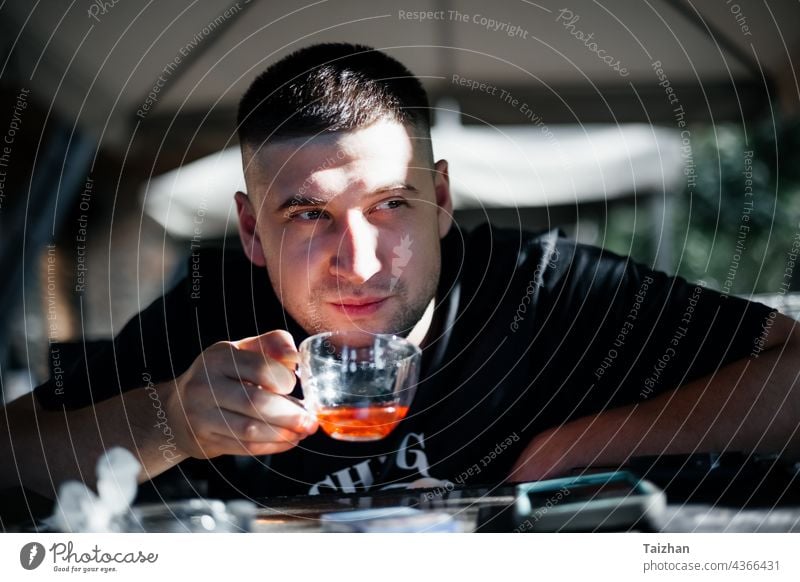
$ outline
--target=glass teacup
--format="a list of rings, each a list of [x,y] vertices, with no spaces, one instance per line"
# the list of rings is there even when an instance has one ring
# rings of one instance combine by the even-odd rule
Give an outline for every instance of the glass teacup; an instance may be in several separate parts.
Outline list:
[[[379,440],[390,434],[407,413],[417,388],[421,356],[421,349],[400,336],[353,331],[349,332],[326,332],[309,337],[299,345],[300,359],[300,375],[305,407],[316,416],[324,432],[335,439],[351,441]]]

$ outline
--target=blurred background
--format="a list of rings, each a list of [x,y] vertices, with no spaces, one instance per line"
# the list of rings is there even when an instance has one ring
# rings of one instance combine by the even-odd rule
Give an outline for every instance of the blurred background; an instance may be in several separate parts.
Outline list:
[[[0,2],[0,381],[4,399],[11,400],[45,379],[52,365],[49,342],[103,341],[184,275],[192,245],[238,245],[232,194],[244,188],[234,120],[238,99],[256,75],[275,60],[315,42],[342,41],[370,44],[398,58],[423,80],[432,100],[434,155],[449,160],[458,223],[466,229],[487,220],[499,225],[530,229],[561,227],[571,236],[724,291],[762,300],[796,315],[800,277],[792,276],[800,246],[800,122],[800,93],[794,61],[800,49],[798,2],[651,0],[641,2],[572,0],[568,7],[552,1],[405,0],[286,2],[212,0],[165,2],[122,0]]]

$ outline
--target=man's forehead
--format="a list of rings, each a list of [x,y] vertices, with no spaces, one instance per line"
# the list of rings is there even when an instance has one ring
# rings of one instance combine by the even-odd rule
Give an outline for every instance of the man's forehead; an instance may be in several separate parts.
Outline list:
[[[295,189],[302,185],[309,187],[326,183],[332,188],[340,188],[354,181],[376,179],[380,174],[389,179],[401,179],[409,166],[418,165],[413,136],[407,126],[394,122],[379,123],[352,131],[328,133],[316,136],[285,139],[256,149],[249,147],[244,150],[245,174],[249,190],[256,188],[262,192],[287,189]]]

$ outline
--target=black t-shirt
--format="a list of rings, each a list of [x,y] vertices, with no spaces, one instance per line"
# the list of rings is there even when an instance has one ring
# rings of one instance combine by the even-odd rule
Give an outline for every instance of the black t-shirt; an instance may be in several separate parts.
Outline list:
[[[227,456],[208,461],[187,460],[155,480],[159,495],[186,495],[186,485],[213,497],[262,497],[274,495],[357,491],[398,486],[426,476],[461,484],[501,482],[531,438],[545,429],[611,407],[642,401],[753,353],[769,308],[656,272],[617,255],[563,238],[556,230],[538,234],[495,228],[486,224],[467,234],[454,228],[442,242],[442,269],[432,330],[425,342],[420,385],[408,415],[387,439],[373,442],[344,442],[331,439],[320,430],[291,451],[266,457]],[[78,408],[148,384],[172,379],[184,372],[203,349],[220,340],[235,340],[276,329],[288,329],[298,343],[308,335],[284,312],[263,269],[254,266],[239,252],[208,251],[193,258],[189,277],[129,322],[113,342],[75,363],[71,371],[35,389],[38,399],[47,409]],[[154,402],[154,423],[170,424],[157,409]]]

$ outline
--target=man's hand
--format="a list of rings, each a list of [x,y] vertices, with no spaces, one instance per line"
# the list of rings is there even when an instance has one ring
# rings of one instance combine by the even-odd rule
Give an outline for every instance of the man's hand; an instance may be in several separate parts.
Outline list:
[[[167,417],[175,423],[176,444],[183,454],[198,458],[210,458],[226,454],[261,455],[285,452],[318,429],[317,420],[303,408],[301,404],[290,396],[296,381],[294,367],[298,360],[298,353],[291,335],[284,331],[273,331],[268,333],[234,342],[219,342],[209,347],[197,358],[189,369],[176,380],[177,388],[169,391],[166,400]]]
[[[611,409],[572,421],[536,436],[521,455],[509,476],[510,481],[537,480],[561,475],[573,468],[595,466],[611,468],[622,465],[632,456],[734,451],[782,454],[791,459],[800,459],[800,335],[796,322],[782,315],[777,315],[765,343],[766,349],[756,358],[741,359],[719,369],[715,374],[703,377],[640,403]]]
[[[558,427],[542,433],[533,438],[519,457],[509,475],[508,480],[513,482],[522,481],[535,481],[563,476],[565,472],[581,464],[574,459],[580,451],[576,450],[561,438],[562,433]]]

